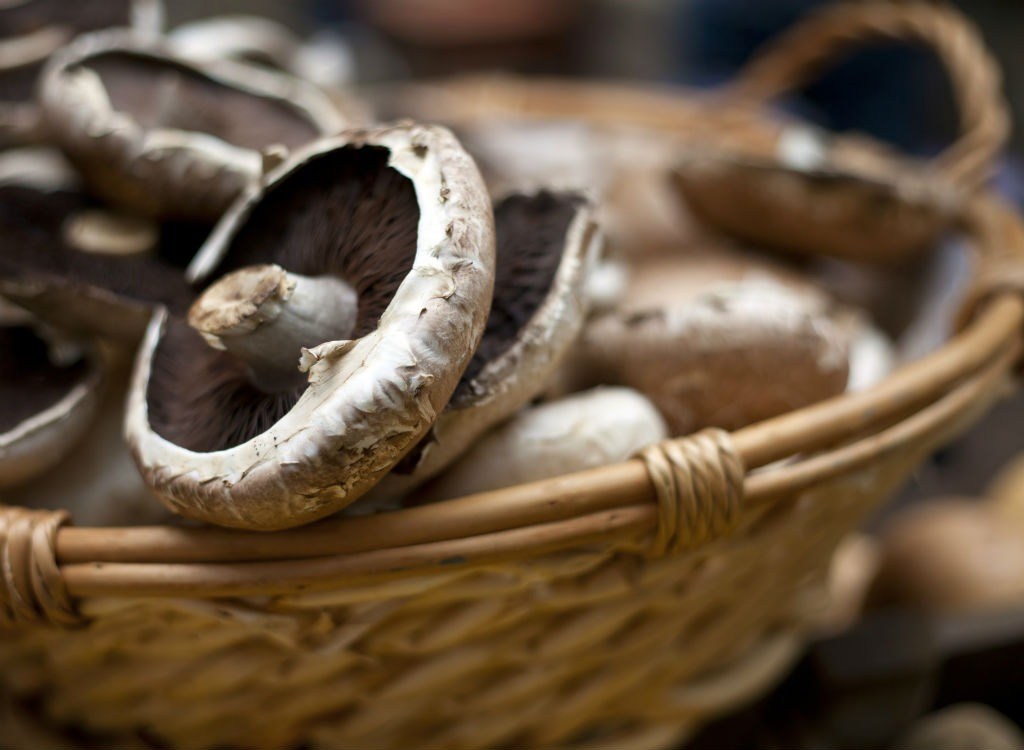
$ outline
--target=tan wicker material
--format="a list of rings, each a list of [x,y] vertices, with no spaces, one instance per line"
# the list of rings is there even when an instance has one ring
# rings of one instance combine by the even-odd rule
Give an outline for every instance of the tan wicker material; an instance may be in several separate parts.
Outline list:
[[[231,747],[278,750],[301,744],[331,750],[354,748],[669,748],[700,724],[769,687],[798,653],[801,638],[823,610],[828,564],[837,545],[932,451],[969,426],[1010,388],[1024,333],[1024,229],[1012,209],[982,194],[957,211],[958,224],[979,255],[976,286],[966,305],[962,330],[942,348],[892,374],[884,383],[729,433],[713,430],[666,442],[627,462],[524,485],[367,517],[338,518],[270,535],[204,527],[75,528],[64,514],[0,507],[0,694],[0,745],[16,748],[172,747],[185,750]],[[636,96],[635,124],[667,128],[687,113],[695,123],[703,105],[622,89],[576,88],[570,102],[541,86],[522,90],[571,115],[603,117],[609,102]],[[704,123],[730,121],[757,134],[772,130],[752,114],[708,114]]]

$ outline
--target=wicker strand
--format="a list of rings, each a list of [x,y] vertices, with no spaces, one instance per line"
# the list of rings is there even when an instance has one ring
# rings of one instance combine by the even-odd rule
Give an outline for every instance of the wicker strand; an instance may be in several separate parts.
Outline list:
[[[719,429],[707,429],[684,439],[668,441],[650,446],[638,454],[644,461],[655,492],[658,509],[658,524],[649,553],[652,557],[660,557],[707,543],[731,531],[738,524],[742,511],[744,468],[742,461],[732,446],[729,433]]]
[[[0,506],[0,628],[13,628],[27,625],[48,624],[67,628],[81,624],[81,619],[72,603],[56,560],[55,547],[58,528],[69,521],[69,515],[63,511],[32,511],[19,508]]]

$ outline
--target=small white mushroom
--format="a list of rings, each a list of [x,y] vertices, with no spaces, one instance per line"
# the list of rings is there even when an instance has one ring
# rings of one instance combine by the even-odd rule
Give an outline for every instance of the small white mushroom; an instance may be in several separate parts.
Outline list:
[[[641,449],[668,436],[666,427],[658,412],[646,397],[628,388],[604,387],[525,409],[510,420],[488,433],[443,474],[417,493],[423,501],[437,501],[543,479],[626,460]]]

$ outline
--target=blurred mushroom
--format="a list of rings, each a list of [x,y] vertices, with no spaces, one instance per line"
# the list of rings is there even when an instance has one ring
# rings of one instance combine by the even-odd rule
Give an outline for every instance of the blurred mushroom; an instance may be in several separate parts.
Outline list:
[[[849,334],[833,313],[833,303],[811,283],[776,266],[718,252],[713,255],[675,255],[649,259],[634,267],[624,296],[616,309],[596,316],[586,327],[563,375],[563,389],[576,390],[604,382],[630,386],[644,393],[656,404],[674,434],[686,434],[710,425],[734,429],[843,392],[848,378]]]
[[[531,194],[512,194],[494,205],[497,248],[494,296],[484,335],[449,403],[427,435],[366,498],[366,503],[386,505],[437,474],[466,450],[484,432],[516,411],[542,390],[581,331],[586,310],[582,286],[598,254],[600,244],[590,205],[577,194],[542,190]]]
[[[37,80],[46,61],[53,53],[79,33],[115,26],[130,26],[140,33],[158,33],[162,27],[163,9],[160,0],[80,0],[62,2],[53,0],[20,0],[0,5],[0,146],[27,145],[45,140],[41,119],[35,99]]]
[[[181,312],[186,309],[192,295],[181,271],[158,257],[159,228],[152,222],[105,209],[74,187],[71,175],[64,175],[45,160],[29,161],[10,151],[0,158],[0,293],[55,326],[72,333],[97,334],[131,344],[140,340],[153,307],[161,303]]]
[[[167,35],[168,42],[179,56],[204,62],[233,59],[279,69],[327,89],[337,90],[353,82],[353,53],[339,35],[319,33],[310,41],[303,40],[287,27],[268,18],[249,15],[232,15],[199,19],[179,26]],[[343,104],[352,104],[350,96]]]
[[[849,136],[838,138],[801,124],[788,124],[768,147],[763,143],[693,144],[674,173],[674,183],[689,209],[703,222],[739,239],[773,249],[853,259],[894,262],[927,248],[950,223],[963,197],[944,181],[922,178],[920,169],[879,145]]]
[[[183,515],[229,526],[271,530],[310,522],[350,504],[376,483],[428,430],[453,393],[484,331],[494,278],[494,231],[491,204],[475,165],[447,130],[436,127],[403,124],[349,132],[299,152],[231,208],[189,270],[194,281],[210,284],[193,305],[187,321],[164,313],[153,320],[138,359],[127,419],[127,431],[140,471],[166,504]]]
[[[167,523],[173,519],[172,513],[155,500],[138,472],[123,436],[125,400],[131,373],[131,355],[128,351],[105,348],[102,353],[107,377],[99,400],[97,417],[90,423],[88,439],[80,441],[61,461],[59,471],[48,472],[4,493],[5,502],[23,507],[61,509],[69,511],[75,524],[79,526],[129,526]]]
[[[893,750],[1020,750],[1024,745],[1024,733],[1006,717],[985,705],[969,703],[959,703],[928,715],[917,721],[905,735],[894,743]]]
[[[912,506],[890,519],[880,533],[882,544],[882,562],[871,592],[871,601],[876,604],[897,604],[940,613],[952,613],[1024,604],[1024,532],[1013,524],[1008,524],[979,500],[945,499]]]
[[[46,121],[55,138],[97,193],[111,202],[147,216],[205,220],[218,218],[249,182],[256,180],[263,170],[264,151],[287,152],[350,124],[327,97],[310,85],[286,75],[228,61],[205,64],[179,58],[162,42],[120,30],[85,35],[53,56],[43,75],[40,95]]]
[[[527,408],[477,441],[454,465],[417,493],[417,497],[425,501],[437,501],[543,479],[626,460],[643,448],[667,437],[666,427],[657,410],[642,394],[627,388],[603,387],[555,401]]]
[[[1024,454],[1020,454],[1003,467],[989,485],[987,492],[991,502],[991,506],[995,513],[1024,530]]]
[[[95,416],[103,377],[102,368],[95,352],[89,346],[77,347],[57,340],[47,341],[37,328],[37,324],[20,311],[15,312],[3,305],[0,309],[0,488],[5,489],[25,482],[53,467],[69,453],[83,436]]]

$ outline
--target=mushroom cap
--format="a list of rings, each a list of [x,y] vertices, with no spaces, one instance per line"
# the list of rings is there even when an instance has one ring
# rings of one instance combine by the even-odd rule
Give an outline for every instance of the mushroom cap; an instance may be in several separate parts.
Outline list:
[[[950,223],[963,197],[945,182],[922,176],[920,167],[866,139],[847,136],[833,137],[805,125],[788,125],[767,145],[761,140],[748,143],[712,144],[702,142],[690,148],[673,174],[675,187],[691,211],[702,221],[740,239],[778,250],[879,262],[900,260],[929,246]]]
[[[76,34],[114,26],[130,26],[141,33],[158,33],[163,25],[163,8],[160,0],[79,0],[75,2],[55,2],[51,0],[29,0],[0,7],[0,147],[22,146],[43,142],[45,135],[36,99],[36,84],[47,59]]]
[[[162,505],[155,501],[138,472],[123,436],[125,398],[131,375],[131,352],[104,347],[101,352],[106,375],[95,418],[89,425],[89,439],[81,441],[61,461],[60,470],[44,474],[5,493],[5,502],[23,507],[69,511],[76,526],[130,526],[160,524],[173,521],[176,517]]]
[[[51,363],[48,343],[28,325],[22,322],[0,322],[0,488],[8,488],[25,482],[59,463],[83,436],[96,413],[103,376],[100,360],[94,350],[87,349],[85,356],[65,366]]]
[[[508,417],[541,392],[578,337],[588,309],[583,286],[600,253],[600,234],[594,221],[592,205],[577,193],[542,190],[510,194],[496,203],[494,209],[497,249],[494,297],[483,338],[446,408],[423,440],[366,498],[366,503],[384,506],[408,493],[414,487],[432,478],[463,453],[481,434]]]
[[[110,30],[82,36],[53,56],[43,74],[40,96],[46,122],[53,136],[83,174],[95,192],[111,202],[147,216],[187,219],[216,219],[263,170],[262,150],[278,146],[293,149],[350,125],[327,97],[314,87],[284,74],[228,61],[203,63],[181,59],[163,41],[121,30]]]
[[[602,382],[631,386],[646,394],[659,407],[673,434],[687,434],[707,426],[735,429],[843,392],[848,378],[848,333],[831,317],[831,301],[813,285],[774,271],[773,266],[735,258],[671,256],[645,262],[635,268],[619,308],[596,317],[586,326],[564,377],[572,390]]]
[[[302,354],[308,382],[295,392],[259,393],[229,354],[211,349],[183,320],[162,313],[153,319],[138,357],[126,423],[128,437],[142,474],[166,504],[183,515],[224,525],[257,529],[285,528],[313,521],[347,506],[372,486],[426,433],[450,398],[483,333],[494,282],[494,225],[490,200],[474,163],[446,129],[404,123],[348,132],[305,148],[269,175],[264,186],[251,186],[218,226],[188,271],[198,284],[243,266],[272,262],[301,275],[331,274],[343,277],[359,291],[360,307],[353,340],[324,342]]]
[[[984,503],[976,500],[942,499],[912,506],[887,522],[880,535],[882,543],[882,563],[872,589],[871,601],[882,604],[895,603],[932,612],[947,613],[974,611],[1017,605],[1024,599],[1024,533],[1014,524],[1009,524]]]
[[[100,210],[92,199],[72,188],[65,187],[45,170],[34,172],[13,172],[8,179],[0,178],[0,293],[54,326],[72,333],[97,334],[133,345],[141,339],[153,308],[161,303],[177,310],[186,309],[193,295],[181,271],[147,251],[158,241],[156,227],[150,223]],[[0,157],[0,174],[3,170],[6,157]],[[144,251],[125,254],[125,249]]]
[[[667,429],[657,410],[645,396],[631,389],[619,387],[600,387],[558,400],[527,408],[483,436],[452,466],[416,494],[425,501],[437,501],[548,478],[626,460],[643,448],[667,437]]]

